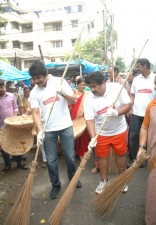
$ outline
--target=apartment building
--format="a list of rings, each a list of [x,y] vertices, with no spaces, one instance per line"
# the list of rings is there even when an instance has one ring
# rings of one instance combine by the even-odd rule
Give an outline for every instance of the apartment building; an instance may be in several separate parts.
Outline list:
[[[0,38],[0,56],[7,58],[13,65],[16,54],[16,67],[22,70],[28,69],[32,62],[36,59],[40,59],[40,55],[38,46],[40,45],[44,56],[45,63],[54,62],[63,62],[66,54],[70,54],[72,50],[74,44],[83,26],[84,30],[81,37],[81,42],[85,41],[91,37],[97,36],[98,32],[96,28],[96,23],[93,17],[90,13],[87,5],[85,1],[59,0],[61,1],[50,1],[50,4],[44,4],[43,7],[34,9],[24,10],[19,9],[18,7],[14,8],[10,5],[4,6],[5,12],[2,17],[6,19],[0,30],[1,33]]]

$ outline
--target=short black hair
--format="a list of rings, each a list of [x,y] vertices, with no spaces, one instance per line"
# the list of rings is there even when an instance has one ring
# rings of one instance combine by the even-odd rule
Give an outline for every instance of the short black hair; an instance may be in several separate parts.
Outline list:
[[[103,72],[99,71],[95,71],[97,72],[92,72],[87,75],[86,79],[86,83],[88,84],[95,83],[99,85],[103,84],[102,83],[107,81],[107,79]]]
[[[119,71],[118,67],[115,66],[114,69],[114,73],[116,70],[118,74],[119,72]]]
[[[81,82],[85,82],[86,84],[86,82],[85,78],[81,77],[77,80],[77,84],[78,86]]]
[[[14,82],[12,81],[7,81],[6,84],[6,88],[7,88],[13,83],[14,85]]]
[[[38,60],[36,60],[36,62],[35,60],[29,68],[29,72],[31,77],[37,76],[40,75],[46,76],[48,74],[47,70],[45,66],[45,64]]]
[[[26,89],[27,91],[27,88],[30,92],[30,88],[28,87],[24,87],[24,93]]]
[[[150,61],[148,59],[144,58],[141,58],[137,60],[137,63],[139,63],[143,66],[146,65],[149,70],[150,68]]]
[[[0,86],[5,86],[4,80],[0,79]]]

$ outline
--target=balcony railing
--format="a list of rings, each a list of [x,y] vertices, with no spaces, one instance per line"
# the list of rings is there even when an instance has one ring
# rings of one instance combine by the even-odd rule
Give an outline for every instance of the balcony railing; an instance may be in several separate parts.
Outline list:
[[[62,31],[62,27],[52,27],[50,28],[44,28],[44,32],[48,32],[57,31]]]
[[[28,51],[33,50],[33,46],[25,46],[24,48],[23,46],[23,51]]]
[[[22,33],[26,33],[33,32],[33,28],[26,28],[28,29],[24,29],[23,28]]]

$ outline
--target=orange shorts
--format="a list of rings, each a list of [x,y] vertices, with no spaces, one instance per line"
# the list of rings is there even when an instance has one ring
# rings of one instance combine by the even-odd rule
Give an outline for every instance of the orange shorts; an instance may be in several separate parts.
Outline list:
[[[110,147],[112,147],[114,151],[117,155],[121,155],[121,156],[125,154],[127,150],[127,131],[126,131],[122,133],[117,135],[111,136],[103,136],[99,135],[97,139],[97,144],[95,148],[95,150],[97,157],[102,158],[107,157],[109,154]]]

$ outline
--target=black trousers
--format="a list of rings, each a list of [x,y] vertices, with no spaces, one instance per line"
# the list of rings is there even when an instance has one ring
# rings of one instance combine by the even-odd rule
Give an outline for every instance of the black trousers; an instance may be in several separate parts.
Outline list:
[[[129,156],[131,160],[135,159],[138,151],[139,143],[139,135],[141,126],[144,119],[144,117],[138,116],[132,114],[131,125],[130,123],[129,138],[129,149],[130,153],[129,151]]]

